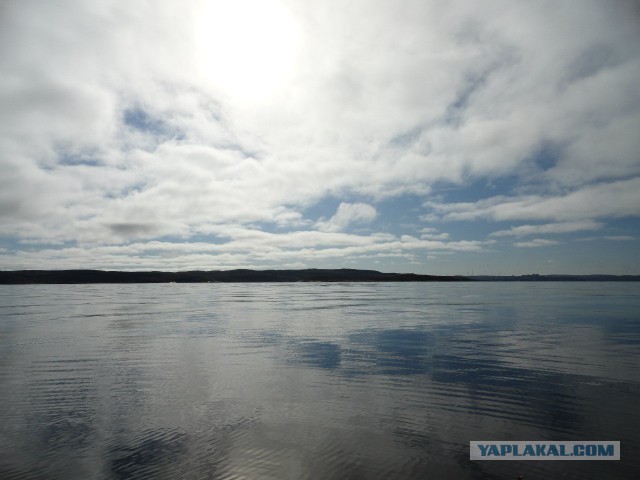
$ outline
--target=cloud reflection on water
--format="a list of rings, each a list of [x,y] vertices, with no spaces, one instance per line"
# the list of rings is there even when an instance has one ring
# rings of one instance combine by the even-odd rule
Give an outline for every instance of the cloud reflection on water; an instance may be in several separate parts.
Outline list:
[[[637,337],[635,313],[616,308],[615,297],[609,298],[616,326],[596,322],[594,314],[584,310],[580,321],[552,318],[544,308],[531,309],[526,303],[529,293],[522,285],[505,286],[513,295],[492,295],[492,286],[475,286],[478,296],[444,295],[440,286],[353,286],[351,295],[336,296],[345,286],[289,286],[286,292],[273,285],[252,286],[252,301],[236,303],[228,293],[238,286],[177,286],[174,295],[164,286],[94,287],[83,293],[40,288],[40,304],[48,304],[52,313],[26,314],[3,330],[0,344],[20,345],[20,349],[0,349],[11,368],[0,368],[0,401],[11,408],[0,411],[4,434],[12,441],[0,449],[0,475],[4,478],[162,478],[346,478],[516,478],[520,474],[558,478],[622,477],[638,465],[632,458],[614,465],[578,466],[540,465],[480,465],[468,461],[468,440],[485,438],[618,439],[629,449],[640,443],[633,426],[640,388],[629,372],[638,356],[617,340]],[[320,308],[324,293],[307,302],[310,290],[325,293],[332,308]],[[132,312],[123,316],[123,304]]]

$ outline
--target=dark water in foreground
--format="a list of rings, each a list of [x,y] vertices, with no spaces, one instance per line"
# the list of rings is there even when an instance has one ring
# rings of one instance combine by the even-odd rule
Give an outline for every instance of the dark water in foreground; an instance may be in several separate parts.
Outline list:
[[[329,479],[450,478],[529,479],[640,478],[640,283],[512,283],[298,284],[225,284],[0,286],[0,479],[119,479],[140,478]],[[621,440],[622,461],[469,462],[469,440]]]

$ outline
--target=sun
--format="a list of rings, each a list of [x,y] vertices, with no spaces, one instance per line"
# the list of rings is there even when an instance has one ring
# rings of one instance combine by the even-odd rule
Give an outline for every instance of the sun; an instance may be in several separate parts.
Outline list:
[[[292,15],[276,0],[212,0],[204,2],[202,8],[197,16],[195,34],[197,67],[205,82],[227,95],[245,100],[263,100],[283,88],[292,73],[298,48],[299,31]]]

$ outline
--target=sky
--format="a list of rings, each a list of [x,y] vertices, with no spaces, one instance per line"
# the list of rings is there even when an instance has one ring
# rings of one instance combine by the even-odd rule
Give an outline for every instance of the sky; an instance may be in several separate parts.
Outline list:
[[[223,270],[238,268],[356,268],[434,274],[640,274],[640,4],[631,0],[521,1],[339,0],[209,0],[155,1],[10,0],[0,3],[0,269]]]

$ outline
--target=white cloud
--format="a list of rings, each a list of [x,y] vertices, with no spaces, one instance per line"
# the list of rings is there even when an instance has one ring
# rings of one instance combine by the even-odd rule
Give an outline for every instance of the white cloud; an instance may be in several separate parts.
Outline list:
[[[542,3],[487,1],[480,10],[465,1],[347,2],[312,2],[243,0],[238,8],[223,1],[145,2],[60,0],[56,2],[8,2],[0,15],[0,170],[0,226],[5,237],[33,244],[71,244],[84,249],[171,237],[184,241],[226,225],[270,224],[280,228],[312,228],[302,212],[325,197],[358,199],[341,205],[332,218],[318,222],[316,228],[333,233],[375,220],[377,201],[406,194],[429,195],[434,185],[516,177],[526,194],[508,193],[473,204],[430,202],[433,213],[425,219],[586,222],[639,214],[640,90],[640,42],[632,4],[623,2]],[[446,242],[448,234],[423,231],[420,241]],[[546,162],[535,157],[548,145],[557,146],[557,155]]]
[[[423,234],[419,237],[422,239],[437,240],[445,240],[449,238],[449,234],[445,232],[438,234]]]
[[[524,248],[533,248],[549,246],[558,244],[558,242],[556,241],[544,239],[534,239],[530,241],[518,242],[514,242],[514,246]]]
[[[31,251],[20,251],[12,255],[0,253],[0,261],[10,269],[39,268],[56,268],[61,264],[68,268],[93,268],[135,270],[168,270],[252,268],[269,266],[276,267],[294,263],[307,266],[314,266],[321,262],[339,260],[346,258],[412,258],[417,254],[426,254],[454,252],[480,252],[494,242],[424,240],[409,236],[396,236],[388,234],[358,235],[339,232],[302,231],[283,233],[271,233],[235,225],[211,226],[208,233],[217,235],[216,242],[173,242],[159,241],[139,242],[123,245],[62,247]]]
[[[497,196],[473,203],[453,203],[449,204],[428,202],[424,205],[433,210],[432,217],[447,220],[469,220],[488,219],[498,221],[523,220],[541,220],[578,221],[610,217],[640,216],[640,177],[632,179],[586,186],[565,195],[551,196],[532,195],[516,197]]]
[[[445,240],[449,238],[449,234],[445,232],[438,233],[439,229],[432,227],[427,227],[420,229],[420,238],[430,240]]]
[[[497,231],[490,234],[490,236],[516,236],[518,237],[530,235],[545,234],[558,234],[597,230],[601,229],[603,224],[590,220],[583,221],[556,223],[533,225],[524,225],[512,227],[508,230]]]
[[[343,202],[338,207],[335,214],[328,220],[319,220],[316,225],[319,230],[329,232],[334,232],[341,231],[353,224],[365,224],[374,220],[377,215],[376,209],[370,205],[361,203],[352,204]]]

